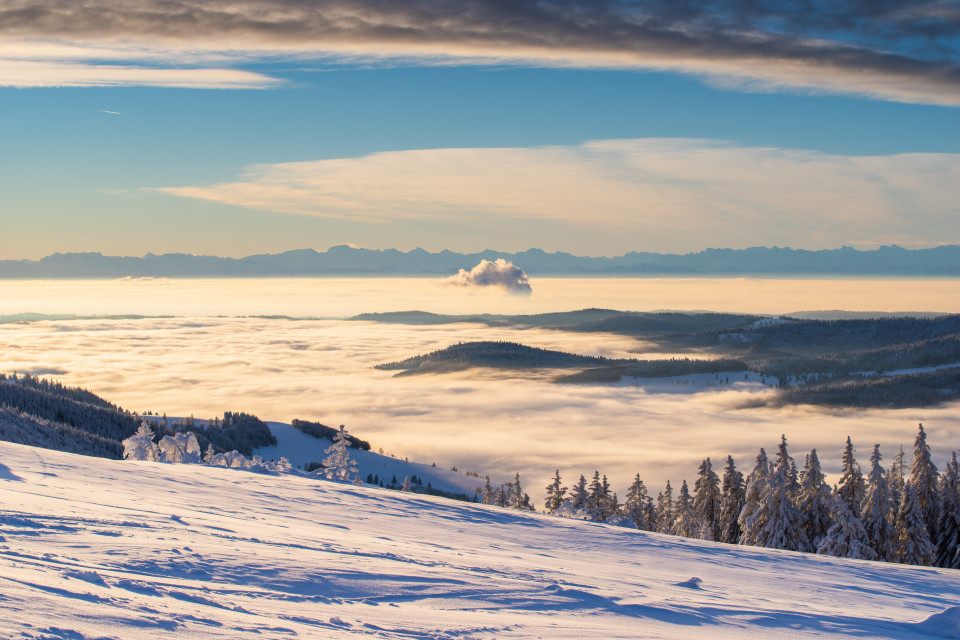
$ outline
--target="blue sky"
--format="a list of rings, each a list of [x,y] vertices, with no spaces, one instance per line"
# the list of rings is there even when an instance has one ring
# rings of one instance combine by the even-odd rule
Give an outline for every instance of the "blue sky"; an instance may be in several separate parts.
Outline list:
[[[631,250],[687,252],[717,246],[787,245],[810,249],[895,243],[916,247],[960,241],[960,77],[957,40],[960,9],[937,1],[836,9],[824,3],[711,3],[707,13],[673,3],[471,2],[355,3],[230,0],[216,12],[197,2],[69,3],[17,0],[0,4],[0,217],[7,232],[0,236],[0,258],[37,258],[57,251],[95,251],[126,256],[178,251],[234,256],[347,243],[373,248],[525,249],[533,246],[590,255],[615,255]]]

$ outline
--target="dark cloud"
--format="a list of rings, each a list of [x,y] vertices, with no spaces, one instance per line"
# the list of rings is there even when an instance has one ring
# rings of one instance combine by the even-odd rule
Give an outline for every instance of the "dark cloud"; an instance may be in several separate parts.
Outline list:
[[[793,88],[868,95],[901,101],[960,104],[960,71],[958,49],[960,10],[955,2],[868,0],[840,2],[821,0],[726,0],[714,3],[683,0],[630,1],[434,0],[391,1],[383,0],[128,0],[120,3],[113,0],[7,0],[0,11],[0,38],[154,40],[184,48],[225,51],[271,50],[296,54],[415,58],[452,58],[525,62],[557,66],[614,66],[669,69],[739,82],[755,89]]]
[[[455,275],[444,281],[453,285],[468,287],[500,287],[512,293],[524,295],[530,295],[532,291],[527,275],[521,268],[506,260],[500,258],[494,261],[483,260],[476,266],[469,271],[462,269]]]

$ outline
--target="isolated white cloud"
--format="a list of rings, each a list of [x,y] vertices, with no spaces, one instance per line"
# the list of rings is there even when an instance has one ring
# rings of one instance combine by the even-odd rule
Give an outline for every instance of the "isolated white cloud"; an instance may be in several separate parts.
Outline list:
[[[378,153],[356,158],[252,166],[237,181],[212,185],[162,188],[169,194],[281,213],[370,221],[387,221],[423,219],[457,221],[459,225],[488,224],[516,218],[562,222],[596,231],[643,234],[644,245],[671,250],[681,237],[685,246],[753,246],[774,244],[810,248],[830,248],[860,240],[935,242],[955,236],[956,184],[960,183],[960,154],[904,154],[885,156],[844,156],[797,149],[740,147],[716,141],[688,139],[598,140],[571,147],[431,149]]]
[[[526,295],[530,295],[532,291],[527,275],[521,268],[502,258],[493,261],[483,260],[469,271],[461,268],[457,274],[444,280],[445,284],[463,287],[495,287],[502,288],[511,293]]]

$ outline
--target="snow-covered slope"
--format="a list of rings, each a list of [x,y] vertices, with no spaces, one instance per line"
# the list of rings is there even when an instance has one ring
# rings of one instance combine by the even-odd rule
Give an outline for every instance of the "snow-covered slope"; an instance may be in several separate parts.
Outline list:
[[[368,475],[377,476],[386,484],[395,477],[401,485],[406,477],[418,476],[424,487],[429,485],[438,490],[474,496],[476,488],[484,486],[485,480],[431,465],[406,461],[373,452],[350,449],[350,453],[357,463],[361,479],[366,479]],[[332,444],[331,440],[308,435],[288,424],[279,422],[266,422],[277,441],[277,445],[255,449],[254,454],[259,455],[265,460],[278,460],[283,456],[295,466],[302,469],[310,462],[322,462],[327,456],[325,450]]]
[[[856,561],[714,544],[384,490],[194,465],[109,461],[0,442],[0,638],[76,640],[159,638],[553,638],[899,638],[960,637],[960,577],[960,572]]]

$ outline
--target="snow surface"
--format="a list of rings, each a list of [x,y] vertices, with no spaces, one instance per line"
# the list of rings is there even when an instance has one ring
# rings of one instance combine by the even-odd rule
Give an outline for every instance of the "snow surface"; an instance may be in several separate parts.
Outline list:
[[[200,465],[109,461],[3,442],[0,453],[0,638],[79,640],[181,638],[426,638],[438,640],[494,638],[899,638],[957,637],[960,573],[709,543],[409,494],[289,476],[278,477]]]
[[[416,475],[422,479],[424,488],[428,483],[435,489],[474,496],[476,488],[484,486],[485,480],[431,465],[407,461],[369,451],[350,449],[350,454],[358,464],[360,478],[365,480],[368,474],[377,475],[386,484],[395,476],[401,485],[405,477]],[[289,424],[271,421],[266,423],[278,442],[277,445],[254,449],[254,454],[259,455],[265,460],[279,460],[282,456],[299,468],[304,468],[308,462],[321,462],[328,456],[325,451],[332,443],[331,439],[318,438],[304,433]]]

